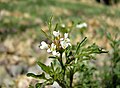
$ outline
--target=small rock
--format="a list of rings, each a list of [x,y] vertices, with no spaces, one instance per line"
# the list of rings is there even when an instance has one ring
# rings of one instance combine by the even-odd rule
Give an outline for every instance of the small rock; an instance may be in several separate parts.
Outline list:
[[[11,79],[11,77],[7,75],[4,79],[3,81],[2,88],[12,88],[10,87],[14,88],[12,86],[14,85],[14,81],[12,77]]]
[[[29,67],[28,72],[29,73],[37,73],[35,74],[40,73],[42,72],[42,69],[37,65],[36,65]]]
[[[33,65],[36,64],[36,58],[35,57],[31,57],[30,59],[29,57],[28,63],[31,67]]]
[[[6,70],[5,70],[4,66],[0,66],[0,85],[2,85],[4,78],[7,74]]]
[[[21,74],[27,73],[28,67],[25,63],[20,63],[16,65],[8,65],[7,68],[8,73],[12,76],[15,77]]]
[[[0,44],[0,52],[7,52],[7,48],[2,44]]]
[[[30,84],[30,83],[33,79],[31,77],[23,76],[25,75],[21,76],[17,76],[19,77],[16,79],[16,88],[28,88]]]

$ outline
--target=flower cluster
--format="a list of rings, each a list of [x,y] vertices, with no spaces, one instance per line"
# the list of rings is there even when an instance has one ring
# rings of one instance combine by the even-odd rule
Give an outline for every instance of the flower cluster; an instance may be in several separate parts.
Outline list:
[[[59,31],[53,31],[54,40],[53,41],[50,45],[43,41],[42,41],[40,45],[40,49],[46,49],[48,53],[52,53],[52,55],[59,57],[60,55],[60,50],[63,49],[63,50],[67,48],[69,46],[71,46],[70,39],[68,37],[68,33],[65,33],[63,38],[62,36],[61,38],[60,33]]]

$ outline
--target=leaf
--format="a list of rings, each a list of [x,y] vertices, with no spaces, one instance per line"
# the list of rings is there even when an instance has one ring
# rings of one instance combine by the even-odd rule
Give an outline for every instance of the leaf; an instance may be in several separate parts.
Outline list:
[[[32,77],[42,79],[46,79],[45,74],[43,73],[39,75],[35,75],[34,73],[28,73],[27,75],[28,77]]]
[[[97,49],[99,50],[98,54],[104,53],[108,53],[108,51],[106,51],[101,48]]]
[[[59,67],[58,66],[55,70],[56,73],[60,73],[61,72],[61,68]]]
[[[37,63],[42,69],[44,71],[49,74],[50,73],[50,69],[52,69],[48,66],[47,66],[39,61]]]
[[[57,59],[56,58],[55,56],[49,56],[49,58]]]
[[[86,41],[87,37],[85,37],[78,45],[76,50],[76,54],[77,54],[82,44]]]
[[[47,79],[46,84],[47,85],[52,85],[54,81],[52,80],[54,79],[49,78],[51,79]]]
[[[50,18],[48,23],[49,29],[50,34],[52,34],[52,24],[53,14]]]
[[[94,43],[93,45],[89,46],[88,47],[86,52],[90,51],[89,52],[89,54],[95,53],[98,54],[104,53],[108,53],[108,51],[102,50],[104,49],[99,47]]]
[[[44,83],[36,83],[35,88],[44,88],[42,84]]]
[[[51,67],[54,73],[54,66],[52,62],[51,63]]]
[[[57,31],[58,25],[58,23],[56,23],[54,30],[55,31]]]
[[[113,41],[112,37],[110,33],[107,33],[107,38],[111,41]]]
[[[51,40],[49,36],[41,29],[41,31],[47,38]]]
[[[51,79],[46,79],[48,80],[42,83],[37,83],[35,86],[35,88],[45,88],[46,85],[52,85],[54,81],[50,78]]]
[[[35,87],[31,85],[30,84],[28,88],[33,88]]]

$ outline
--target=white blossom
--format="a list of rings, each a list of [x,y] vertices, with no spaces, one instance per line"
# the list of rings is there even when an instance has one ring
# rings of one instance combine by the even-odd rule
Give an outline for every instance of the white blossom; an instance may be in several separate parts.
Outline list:
[[[49,54],[51,51],[50,47],[47,51]]]
[[[76,28],[82,29],[80,28],[87,27],[87,24],[85,23],[81,23],[83,24],[78,24],[77,23]]]
[[[48,53],[52,53],[54,56],[58,56],[59,58],[60,54],[59,52],[56,52],[56,46],[53,42],[50,47],[47,51]]]
[[[65,33],[64,36],[65,39],[68,38],[68,33]]]
[[[56,46],[53,42],[50,47],[47,51],[49,53],[55,51],[56,51]]]
[[[42,41],[41,44],[40,49],[48,49],[48,44],[46,42]]]
[[[63,49],[65,49],[69,46],[71,46],[70,39],[68,37],[68,33],[65,33],[64,36],[65,37],[60,39],[60,43]]]
[[[59,31],[53,31],[53,35],[56,37],[59,37],[60,33]]]
[[[51,53],[55,56],[58,56],[59,58],[60,54],[61,53],[54,51]]]
[[[65,41],[61,41],[60,43],[63,49],[65,49],[69,46],[71,46],[71,44],[70,43]]]
[[[65,28],[65,24],[61,24],[61,27]]]
[[[59,39],[62,41],[70,42],[70,39],[68,37],[68,33],[65,33],[64,36],[64,38]]]

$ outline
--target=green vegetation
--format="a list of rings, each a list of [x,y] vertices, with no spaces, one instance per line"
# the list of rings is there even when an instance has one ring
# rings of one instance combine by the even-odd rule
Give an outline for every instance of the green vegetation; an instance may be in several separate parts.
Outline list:
[[[57,27],[52,28],[53,24],[52,25],[51,19],[48,26],[49,28],[49,34],[48,34],[43,31],[43,32],[50,42],[50,44],[48,44],[44,41],[43,40],[40,44],[40,48],[43,49],[47,50],[47,52],[53,54],[47,58],[55,60],[50,64],[52,65],[48,66],[44,64],[39,61],[36,63],[42,68],[43,72],[42,73],[37,75],[33,73],[28,73],[27,76],[29,77],[33,77],[37,79],[44,79],[45,81],[41,83],[36,83],[35,86],[37,88],[45,87],[47,85],[51,85],[55,82],[56,82],[63,88],[79,88],[94,87],[99,88],[99,83],[97,86],[97,80],[94,79],[94,75],[95,67],[94,67],[89,64],[94,64],[90,62],[90,61],[95,59],[94,55],[97,54],[107,53],[107,51],[105,51],[101,48],[100,48],[95,44],[85,47],[85,42],[86,44],[87,37],[85,37],[82,41],[77,43],[77,45],[72,45],[68,36],[72,36],[68,34],[70,34],[70,32],[67,27],[64,27],[64,30],[60,27],[62,26],[57,26],[58,25],[60,25],[60,23],[56,23],[58,24],[56,25]],[[78,24],[80,25],[76,27],[82,27],[80,26],[84,24]],[[76,78],[74,79],[74,77],[77,72]],[[63,33],[63,37],[61,37],[61,33]],[[72,82],[74,81],[72,80],[76,80],[76,82]],[[66,30],[66,32],[64,32],[65,28]],[[86,26],[87,25],[83,26],[86,27]],[[48,77],[45,76],[48,75]],[[54,64],[55,63],[57,64]]]
[[[44,40],[49,43],[48,39],[42,34],[41,29],[42,29],[46,32],[44,33],[49,33],[47,25],[48,25],[48,20],[52,14],[54,17],[54,21],[52,22],[54,27],[51,27],[54,29],[55,25],[57,25],[59,29],[63,28],[65,33],[68,29],[70,32],[71,41],[74,45],[75,44],[80,41],[85,37],[89,38],[85,47],[91,45],[95,42],[97,45],[106,50],[109,51],[108,54],[104,54],[95,56],[96,60],[97,61],[91,60],[89,62],[93,62],[94,67],[93,68],[88,65],[90,64],[85,64],[81,65],[79,65],[85,69],[80,69],[80,74],[79,79],[82,80],[76,84],[80,84],[81,87],[86,87],[90,86],[85,84],[89,83],[94,86],[99,85],[103,88],[107,87],[112,88],[116,87],[119,88],[120,73],[119,65],[120,67],[119,58],[120,38],[119,33],[120,35],[120,3],[114,4],[110,6],[109,6],[102,4],[96,2],[96,0],[11,0],[0,0],[0,71],[1,69],[0,76],[0,87],[8,87],[25,88],[23,87],[18,87],[20,78],[25,79],[21,77],[23,76],[27,77],[21,71],[18,76],[14,76],[14,79],[12,78],[11,73],[12,65],[14,68],[14,65],[19,67],[19,63],[24,63],[24,65],[28,67],[26,71],[27,72],[29,67],[30,68],[37,63],[34,62],[37,61],[45,62],[47,57],[46,53],[38,48],[37,44],[43,40]],[[87,22],[88,28],[79,29],[76,29],[75,25],[83,23],[83,22]],[[6,86],[7,83],[3,77],[9,77],[9,80],[12,82],[7,84]],[[60,27],[63,23],[65,25],[67,29]],[[27,81],[32,84],[34,84],[39,81],[38,80],[33,82],[32,82]],[[8,74],[6,75],[8,76],[4,76],[4,73],[1,72],[3,71]],[[91,80],[90,79],[94,76],[94,78],[95,79]],[[110,32],[111,36],[107,34]],[[117,38],[113,38],[115,37],[117,33]],[[54,23],[59,23],[60,21],[59,25]],[[94,85],[92,84],[95,83],[95,85]],[[44,76],[44,74],[41,75]],[[90,74],[88,75],[85,74]]]

